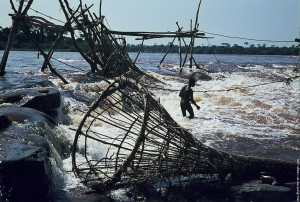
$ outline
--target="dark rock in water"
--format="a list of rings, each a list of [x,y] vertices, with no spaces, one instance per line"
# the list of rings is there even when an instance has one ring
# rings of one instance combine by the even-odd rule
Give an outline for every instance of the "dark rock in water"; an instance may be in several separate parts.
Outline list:
[[[28,144],[28,142],[21,141],[8,138],[3,138],[6,142],[4,148],[2,148],[1,156],[4,156],[1,158],[0,171],[0,180],[2,197],[2,201],[8,200],[9,201],[47,201],[49,186],[49,177],[47,173],[50,169],[50,166],[48,162],[48,153],[46,149],[41,147]]]
[[[26,120],[33,123],[41,123],[54,124],[55,122],[55,120],[53,118],[46,114],[42,112],[29,108],[24,107],[20,108],[21,107],[5,106],[0,106],[0,115],[3,116],[4,116],[11,121],[17,122],[20,123],[25,123]]]
[[[193,78],[197,79],[195,80],[207,81],[212,80],[212,78],[209,74],[208,72],[200,70],[199,70],[195,72],[190,71],[192,72],[186,72],[184,71],[181,76],[188,79]]]
[[[5,93],[0,96],[0,104],[3,103],[12,103],[18,106],[32,108],[48,114],[51,115],[55,116],[56,115],[55,110],[60,107],[61,101],[60,97],[60,93],[58,89],[52,87],[48,87],[46,88],[38,88],[24,89],[10,90],[6,90]]]
[[[60,132],[54,128],[55,122],[53,118],[46,114],[42,112],[29,108],[22,107],[0,106],[0,116],[3,115],[7,117],[13,123],[20,123],[18,124],[13,124],[8,128],[3,130],[2,134],[8,133],[13,134],[14,138],[19,138],[26,140],[29,138],[31,142],[39,142],[40,139],[35,138],[33,139],[30,134],[35,134],[39,137],[43,137],[47,139],[52,144],[56,151],[60,156],[65,157],[70,154],[70,149],[65,145],[68,145],[68,141],[64,137],[59,135]]]
[[[5,116],[4,115],[0,115],[0,130],[6,128],[10,126],[12,122]]]
[[[54,159],[56,165],[60,166],[61,159],[70,155],[70,143],[57,131],[55,117],[57,110],[60,106],[61,102],[60,92],[54,86],[50,81],[32,76],[28,77],[20,75],[15,75],[11,78],[9,74],[6,78],[0,78],[0,201],[49,201],[49,196],[53,191],[55,182],[53,179],[55,175],[52,164]]]
[[[212,78],[208,73],[203,71],[198,71],[200,72],[196,72],[194,76],[196,80],[208,81],[213,79]]]
[[[238,201],[243,201],[264,202],[283,202],[283,201],[287,202],[295,200],[293,196],[292,188],[291,190],[290,188],[283,186],[277,186],[266,184],[261,184],[261,181],[258,180],[253,182],[245,183],[241,185],[232,187],[232,190],[235,196],[235,197],[239,199]]]
[[[24,134],[19,134],[19,135],[9,132],[3,131],[0,135],[0,190],[2,194],[1,199],[4,201],[47,201],[49,187],[51,168],[49,162],[49,147],[46,138],[33,134],[31,134],[31,137]]]
[[[0,201],[48,201],[49,189],[51,185],[51,178],[52,170],[49,157],[53,157],[53,150],[61,156],[62,156],[67,152],[62,149],[61,145],[62,143],[54,132],[53,123],[52,118],[42,112],[33,109],[22,107],[8,107],[2,106],[0,109],[0,116],[5,117],[11,122],[11,125],[1,130],[0,135],[0,191],[2,195]]]

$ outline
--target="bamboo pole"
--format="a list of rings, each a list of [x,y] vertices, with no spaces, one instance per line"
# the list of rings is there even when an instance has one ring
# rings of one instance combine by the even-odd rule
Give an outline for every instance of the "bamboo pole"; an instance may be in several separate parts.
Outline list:
[[[136,64],[136,62],[138,58],[143,47],[144,40],[143,40],[140,47],[137,55],[133,63],[134,64]]]
[[[18,10],[17,11],[12,0],[10,0],[11,6],[15,13],[14,17],[12,17],[12,24],[6,45],[5,49],[0,65],[0,76],[4,76],[6,73],[5,69],[7,62],[7,61],[12,44],[13,38],[19,22],[20,21],[19,16],[25,16],[33,1],[34,0],[29,0],[23,11],[23,5],[24,7],[25,0],[21,0],[19,6]]]
[[[8,38],[8,40],[6,44],[5,50],[0,64],[0,76],[4,76],[6,73],[5,69],[7,61],[9,54],[13,39],[14,33],[16,30],[17,29],[18,21],[17,19],[13,19],[13,21]]]
[[[172,41],[169,45],[169,46],[166,52],[158,65],[159,69],[161,65],[164,60],[173,46],[173,44],[177,37],[174,37]]]
[[[189,68],[192,69],[193,61],[193,53],[194,43],[194,39],[195,39],[193,35],[192,34],[191,39],[190,54],[190,59],[189,57],[190,61]],[[191,22],[191,32],[193,32],[192,27],[192,19]]]
[[[181,37],[178,37],[179,48],[178,53],[179,51],[179,65],[180,71],[181,73],[182,64],[182,60],[181,45]],[[176,22],[176,24],[179,30],[182,30],[182,28],[180,28],[178,22]]]
[[[191,35],[191,40],[190,55],[190,63],[189,68],[192,69],[193,61],[193,52],[195,40],[195,34],[193,34],[198,32],[198,19],[200,7],[202,0],[200,0],[199,4],[198,5],[197,11],[195,19],[194,29],[192,29],[192,19],[191,22],[191,33],[193,33],[192,37]]]
[[[75,34],[73,29],[71,28],[71,19],[76,19],[75,13],[79,10],[80,7],[77,8],[75,12],[72,12],[67,1],[63,1],[66,3],[66,6],[64,4],[62,0],[59,0],[61,7],[63,11],[68,22],[70,22],[69,24],[70,32],[73,43],[73,44],[83,58],[90,64],[92,72],[96,69],[96,65],[94,63],[81,49],[78,45],[75,38]],[[68,14],[68,13],[69,10],[70,14],[70,18]],[[66,7],[68,8],[66,9],[65,7]],[[68,11],[66,10],[68,9]]]
[[[59,40],[60,42],[63,37],[63,33],[62,31],[50,48],[50,50],[48,52],[48,56],[45,60],[42,66],[41,71],[44,71],[47,67],[48,62],[46,61],[50,61],[51,57],[52,57],[57,44],[58,44]]]
[[[99,17],[103,16],[102,15],[102,0],[100,0],[99,5]]]
[[[63,84],[68,84],[68,82],[58,73],[56,71],[52,66],[50,62],[50,58],[52,58],[44,52],[40,47],[38,43],[35,39],[30,32],[30,30],[27,24],[24,24],[27,32],[31,37],[39,51],[43,56],[47,64],[48,65],[51,72],[58,77],[65,83]]]

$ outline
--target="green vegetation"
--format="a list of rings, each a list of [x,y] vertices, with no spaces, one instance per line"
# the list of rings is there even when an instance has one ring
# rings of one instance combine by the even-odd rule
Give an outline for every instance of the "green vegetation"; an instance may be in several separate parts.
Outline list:
[[[26,28],[21,24],[19,24],[18,28],[14,34],[14,37],[12,46],[12,50],[37,50],[37,48],[34,42],[35,39],[38,42],[40,47],[44,50],[45,50],[49,49],[60,34],[60,32],[51,30],[50,29],[30,27],[31,35],[27,32]],[[62,51],[76,51],[75,47],[73,45],[72,40],[69,36],[64,36],[62,40],[57,45],[56,49]],[[0,50],[4,50],[6,45],[7,40],[10,32],[10,28],[2,28],[0,25]],[[85,44],[81,37],[77,39],[79,45],[83,48],[85,47]]]
[[[248,46],[246,41],[246,45],[245,47],[235,44],[232,46],[229,44],[225,43],[219,46],[215,45],[209,46],[196,46],[194,49],[194,53],[199,54],[238,54],[259,55],[298,55],[299,53],[299,47],[295,46],[287,47],[279,47],[275,46],[267,47],[265,44],[256,46],[252,44]],[[169,46],[170,45],[153,45],[151,46],[145,46],[142,48],[142,52],[151,53],[164,53],[168,50]],[[140,45],[133,45],[129,44],[128,46],[127,44],[127,51],[130,52],[138,52],[140,48]],[[174,44],[170,50],[170,53],[178,53],[179,47],[180,46],[175,45]],[[182,47],[181,49],[182,53],[186,53],[186,48]]]
[[[279,47],[275,46],[267,47],[266,44],[261,45],[259,44],[256,45],[245,42],[245,46],[242,46],[235,44],[232,46],[227,43],[222,43],[221,45],[203,46],[196,46],[194,49],[194,53],[201,54],[238,54],[261,55],[299,55],[299,47],[294,45],[290,47]],[[54,42],[57,38],[59,36],[60,32],[55,31],[43,28],[30,27],[31,32],[33,37],[39,44],[41,48],[45,50],[49,49]],[[32,38],[26,31],[25,27],[20,24],[15,34],[12,46],[12,50],[37,50]],[[65,35],[56,48],[57,50],[62,51],[76,51],[75,47],[73,46],[72,39]],[[142,52],[151,53],[165,53],[168,49],[170,45],[158,45],[147,45],[142,47]],[[10,30],[10,28],[2,28],[0,25],[0,50],[4,50],[6,43]],[[140,45],[127,44],[126,48],[128,52],[138,52],[140,48]],[[77,38],[77,42],[79,46],[85,49],[86,45],[85,41],[81,38]],[[173,45],[170,50],[170,53],[178,53],[179,48],[178,45]],[[184,53],[186,52],[186,48],[182,47],[181,51]]]

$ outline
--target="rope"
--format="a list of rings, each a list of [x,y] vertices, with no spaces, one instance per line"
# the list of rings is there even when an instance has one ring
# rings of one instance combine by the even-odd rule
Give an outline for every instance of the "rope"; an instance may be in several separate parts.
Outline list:
[[[300,60],[300,51],[299,49],[299,53],[298,62],[296,68],[297,70],[299,68]]]
[[[51,59],[55,60],[65,65],[73,68],[84,72],[85,70],[82,69],[78,67],[71,65],[70,65],[55,58],[51,57]]]
[[[63,23],[66,23],[62,21],[58,19],[57,19],[45,14],[38,11],[34,9],[31,8],[29,9],[39,14],[49,18],[56,21]]]
[[[253,88],[255,87],[267,85],[277,83],[284,82],[289,86],[291,87],[290,84],[292,81],[298,78],[300,78],[300,76],[293,76],[295,77],[291,77],[284,80],[286,81],[275,81],[266,83],[258,84],[247,86],[236,87],[223,90],[212,90],[196,91],[193,92],[197,92],[206,93],[213,92],[228,92],[234,90],[245,88]],[[149,86],[148,88],[162,90],[170,91],[172,92],[181,91],[179,90],[169,89],[158,87],[153,87]]]
[[[224,71],[220,63],[220,62],[214,53],[213,54],[213,55],[218,63],[219,66],[222,71],[224,72]],[[211,45],[208,39],[209,38],[206,38],[209,45],[211,48]]]
[[[295,43],[294,39],[293,41],[287,40],[272,40],[260,39],[248,38],[235,36],[231,36],[220,34],[213,33],[204,31],[200,31],[207,34],[216,35],[214,36],[219,36],[227,38],[230,38],[239,39],[253,41],[265,42],[269,42],[284,43]]]

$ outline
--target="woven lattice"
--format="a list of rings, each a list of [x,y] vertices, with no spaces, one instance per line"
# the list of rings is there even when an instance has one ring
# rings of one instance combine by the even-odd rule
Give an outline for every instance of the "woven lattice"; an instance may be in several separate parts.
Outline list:
[[[181,127],[172,119],[168,113],[150,94],[145,88],[126,79],[117,81],[109,86],[87,112],[77,130],[73,148],[73,168],[76,173],[82,180],[88,184],[95,183],[98,188],[108,189],[121,184],[125,185],[134,182],[146,181],[163,177],[170,177],[194,174],[207,174],[205,173],[217,174],[221,177],[225,176],[229,173],[235,172],[241,175],[245,174],[250,175],[259,171],[291,169],[292,172],[295,167],[290,167],[284,168],[283,163],[232,155],[224,152],[220,152],[204,145],[197,140],[186,130]],[[100,149],[95,152],[95,148]]]
[[[145,88],[138,86],[127,80],[113,83],[100,97],[92,106],[85,116],[77,131],[74,146],[84,157],[84,162],[77,162],[75,152],[73,154],[73,165],[76,172],[85,182],[97,180],[101,183],[129,182],[154,178],[196,173],[206,173],[211,170],[215,173],[220,162],[214,162],[220,158],[220,153],[212,149],[205,146],[199,142],[188,132],[176,123],[162,106],[158,104]],[[89,144],[99,144],[99,148],[106,150],[98,159],[93,159],[89,148]],[[107,130],[98,130],[103,124]],[[108,126],[114,130],[109,130]]]

